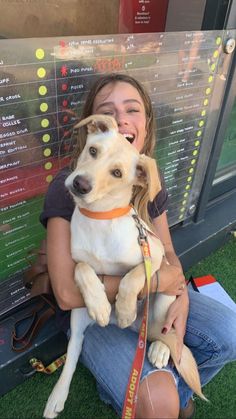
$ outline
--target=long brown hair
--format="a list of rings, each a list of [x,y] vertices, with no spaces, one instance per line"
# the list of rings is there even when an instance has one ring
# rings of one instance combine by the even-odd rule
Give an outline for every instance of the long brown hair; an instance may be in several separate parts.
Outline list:
[[[114,84],[118,82],[124,82],[133,86],[139,93],[144,105],[146,120],[146,130],[147,134],[145,140],[143,149],[139,152],[151,157],[153,156],[156,139],[155,138],[155,122],[152,104],[149,96],[142,84],[134,78],[127,74],[111,73],[98,78],[90,89],[85,102],[81,116],[81,120],[89,116],[93,113],[93,107],[95,98],[102,88],[109,84]],[[150,225],[150,220],[147,209],[148,199],[147,190],[135,186],[132,201],[142,219]],[[76,135],[76,143],[72,157],[71,166],[73,170],[75,168],[76,162],[85,145],[87,132],[85,127],[81,127]]]

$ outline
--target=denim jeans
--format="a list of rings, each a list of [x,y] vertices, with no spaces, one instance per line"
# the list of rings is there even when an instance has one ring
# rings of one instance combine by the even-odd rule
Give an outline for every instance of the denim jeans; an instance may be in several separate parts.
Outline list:
[[[208,383],[221,369],[225,364],[236,359],[236,314],[225,306],[218,302],[197,292],[189,290],[190,306],[185,338],[185,343],[191,350],[195,358],[198,365],[202,386]],[[112,405],[118,414],[121,414],[127,382],[137,343],[137,333],[129,329],[120,329],[114,325],[110,325],[105,328],[101,328],[96,323],[87,328],[80,361],[89,369],[96,379],[100,398],[105,402]],[[186,406],[192,394],[191,390],[183,380],[177,374],[175,368],[170,365],[166,369],[173,374],[177,383],[180,400],[180,404],[182,408]],[[146,356],[141,379],[156,370],[149,362]]]

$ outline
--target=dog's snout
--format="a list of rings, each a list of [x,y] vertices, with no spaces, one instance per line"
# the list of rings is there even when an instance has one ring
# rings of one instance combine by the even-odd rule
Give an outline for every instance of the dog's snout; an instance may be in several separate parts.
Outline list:
[[[73,187],[76,192],[80,194],[86,194],[90,192],[92,188],[91,184],[90,183],[85,177],[78,175],[74,178],[73,183]]]

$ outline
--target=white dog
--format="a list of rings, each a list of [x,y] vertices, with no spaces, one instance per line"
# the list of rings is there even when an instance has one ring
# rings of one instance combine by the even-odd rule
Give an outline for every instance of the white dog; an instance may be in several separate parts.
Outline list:
[[[77,264],[75,270],[75,280],[85,301],[86,308],[73,309],[71,313],[71,335],[68,347],[67,358],[61,375],[48,400],[44,413],[45,418],[54,418],[63,410],[68,394],[71,381],[82,347],[84,331],[92,319],[102,326],[106,326],[110,322],[111,306],[106,295],[104,286],[96,274],[115,275],[122,275],[115,306],[116,316],[118,325],[123,328],[132,325],[137,330],[137,322],[133,323],[137,314],[137,298],[145,284],[145,272],[142,254],[138,240],[138,230],[133,217],[135,210],[129,206],[134,185],[140,185],[146,194],[146,199],[153,201],[160,189],[160,183],[155,160],[140,154],[118,131],[117,123],[111,116],[93,115],[80,122],[75,128],[87,125],[88,133],[86,144],[78,159],[76,168],[66,180],[66,185],[74,197],[76,205],[71,222],[71,241],[72,257]],[[150,362],[160,368],[166,366],[171,355],[178,371],[189,385],[200,397],[205,398],[202,393],[197,367],[190,350],[184,346],[180,363],[177,362],[176,349],[176,336],[173,328],[166,336],[161,333],[169,306],[176,298],[158,293],[151,295],[148,328],[148,339],[152,341],[148,354]],[[164,253],[164,249],[159,239],[153,234],[149,234],[149,245],[151,250],[152,268],[153,273],[159,269]],[[125,213],[117,218],[106,219],[106,212],[119,208]],[[93,219],[94,213],[103,213],[104,219]]]

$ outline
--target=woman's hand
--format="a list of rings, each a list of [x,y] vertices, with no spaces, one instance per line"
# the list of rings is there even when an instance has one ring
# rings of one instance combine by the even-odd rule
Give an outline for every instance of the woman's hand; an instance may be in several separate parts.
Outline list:
[[[163,260],[159,270],[158,271],[158,284],[157,291],[168,295],[180,295],[183,293],[185,286],[185,279],[181,266],[171,265],[167,263],[166,258],[163,258]]]
[[[186,330],[186,326],[189,308],[189,300],[188,293],[187,289],[179,296],[171,305],[168,310],[165,323],[162,330],[162,334],[167,334],[170,330],[172,326],[175,329],[177,338],[177,355],[180,362],[182,351],[183,345],[183,341],[185,334]]]

